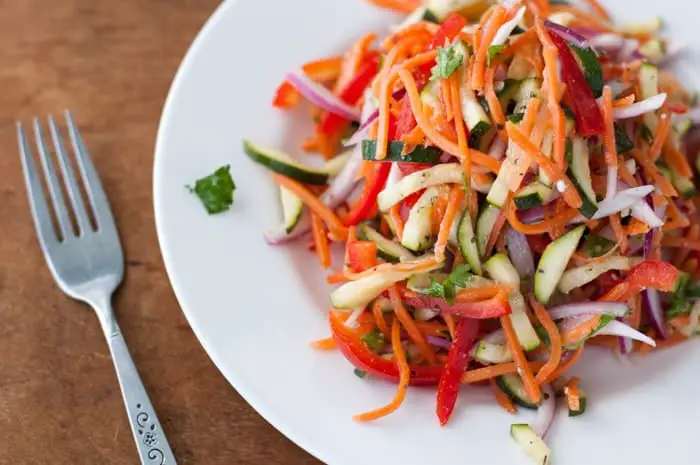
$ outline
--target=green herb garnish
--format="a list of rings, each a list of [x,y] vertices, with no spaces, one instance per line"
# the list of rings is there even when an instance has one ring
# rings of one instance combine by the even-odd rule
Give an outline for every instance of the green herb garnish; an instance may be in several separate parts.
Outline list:
[[[455,268],[441,283],[431,277],[431,286],[425,290],[424,293],[431,296],[441,298],[449,303],[453,303],[456,296],[456,287],[464,288],[473,276],[468,265],[462,264],[458,264]]]
[[[376,353],[382,350],[386,345],[386,340],[383,334],[375,328],[367,333],[362,339],[362,340],[367,346],[370,350]]]
[[[673,295],[671,304],[666,313],[667,318],[671,319],[675,317],[690,312],[691,305],[688,301],[688,288],[694,286],[689,286],[689,282],[690,278],[688,274],[684,273],[678,277],[677,288]],[[696,289],[690,289],[694,292],[697,292]]]
[[[649,127],[642,123],[639,127],[639,135],[650,145],[654,144],[653,143],[654,137]]]
[[[489,46],[488,53],[487,64],[490,68],[491,64],[492,60],[493,60],[507,47],[504,45],[491,45],[493,46]]]
[[[361,370],[356,368],[355,370],[354,368],[354,373],[357,377],[362,378],[366,378],[367,374],[367,372]]]
[[[196,181],[194,187],[187,186],[190,191],[198,196],[209,214],[215,214],[223,212],[229,209],[233,202],[233,194],[236,187],[230,173],[230,165],[226,165],[219,168],[212,174]]]
[[[453,43],[446,48],[440,47],[437,48],[437,55],[436,64],[432,69],[432,75],[431,79],[447,79],[452,75],[463,62],[464,56],[456,47]]]
[[[521,122],[524,116],[524,113],[517,113],[510,115],[506,118],[510,121],[516,124]]]

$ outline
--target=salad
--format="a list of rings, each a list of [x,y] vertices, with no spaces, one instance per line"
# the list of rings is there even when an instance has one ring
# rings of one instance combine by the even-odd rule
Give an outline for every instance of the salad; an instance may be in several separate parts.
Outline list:
[[[496,403],[512,414],[520,408],[538,410],[533,423],[511,425],[511,436],[538,463],[547,463],[551,454],[544,439],[560,402],[573,418],[586,412],[585,383],[570,372],[587,348],[598,345],[623,356],[637,356],[685,342],[700,331],[700,231],[695,173],[698,168],[695,99],[668,70],[674,45],[659,36],[661,21],[616,26],[596,0],[581,0],[574,6],[562,1],[410,0],[370,0],[375,4],[407,13],[405,21],[386,32],[365,34],[344,55],[315,60],[288,74],[274,96],[274,106],[287,112],[308,101],[316,131],[303,143],[303,150],[320,153],[325,163],[309,167],[281,151],[244,140],[244,149],[251,159],[269,169],[280,190],[283,221],[265,237],[273,246],[311,236],[310,245],[333,285],[328,316],[331,337],[312,343],[319,350],[338,350],[366,383],[380,380],[398,385],[395,396],[386,406],[353,417],[360,422],[376,420],[399,409],[410,386],[436,386],[436,415],[442,426],[450,421],[462,384],[480,385],[492,390]],[[211,194],[216,185],[233,185],[225,169],[226,179],[209,179],[194,188],[205,192],[213,210],[232,201]],[[343,249],[344,260],[333,260],[331,248]]]

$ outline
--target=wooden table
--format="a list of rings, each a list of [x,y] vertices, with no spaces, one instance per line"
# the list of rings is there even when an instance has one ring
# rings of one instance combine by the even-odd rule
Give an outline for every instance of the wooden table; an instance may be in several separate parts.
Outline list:
[[[39,464],[104,465],[136,464],[137,458],[108,351],[94,314],[86,307],[65,297],[56,287],[42,258],[30,219],[15,138],[15,120],[72,109],[100,173],[118,223],[128,265],[124,285],[115,298],[115,308],[126,339],[180,464],[312,464],[319,463],[269,426],[224,380],[199,345],[178,307],[165,273],[155,234],[152,204],[152,163],[154,142],[162,105],[176,68],[196,32],[219,2],[215,0],[0,0],[0,171],[1,175],[0,238],[0,464],[27,465]]]

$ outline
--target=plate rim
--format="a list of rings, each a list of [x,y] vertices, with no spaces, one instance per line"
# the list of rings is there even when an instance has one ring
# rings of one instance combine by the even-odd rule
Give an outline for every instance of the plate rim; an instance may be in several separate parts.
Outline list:
[[[179,307],[196,338],[210,360],[229,384],[258,415],[278,432],[294,443],[299,448],[324,463],[328,463],[328,458],[312,443],[314,439],[304,438],[284,426],[284,422],[279,419],[270,408],[247,387],[245,382],[232,371],[225,369],[225,365],[215,349],[202,336],[202,332],[193,313],[187,310],[180,283],[169,256],[167,235],[164,231],[163,220],[163,200],[162,196],[164,181],[160,173],[164,170],[159,168],[164,162],[165,129],[171,117],[175,97],[184,80],[195,57],[217,25],[238,0],[223,0],[212,12],[196,34],[182,58],[169,88],[160,116],[154,149],[153,172],[153,207],[157,240],[167,276]]]

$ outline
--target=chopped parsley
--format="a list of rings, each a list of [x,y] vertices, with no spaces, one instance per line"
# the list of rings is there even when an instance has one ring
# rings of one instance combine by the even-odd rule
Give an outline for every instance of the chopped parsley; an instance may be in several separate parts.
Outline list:
[[[367,333],[362,339],[362,340],[367,346],[373,352],[377,353],[384,349],[386,345],[386,340],[383,334],[375,328]]]
[[[670,319],[689,312],[691,305],[688,301],[689,287],[693,293],[697,293],[697,289],[691,289],[694,287],[689,285],[690,276],[684,273],[679,276],[678,280],[677,289],[673,295],[670,306],[666,312],[666,316]]]
[[[356,368],[355,370],[354,368],[354,373],[357,377],[361,378],[365,378],[367,376],[367,372],[361,370]]]
[[[236,187],[230,173],[230,165],[226,165],[219,168],[212,174],[196,181],[194,187],[188,186],[188,189],[199,197],[202,203],[209,214],[215,214],[223,212],[229,209],[233,202],[233,194]]]
[[[431,277],[431,286],[425,290],[424,293],[431,296],[441,298],[449,303],[453,303],[456,296],[456,287],[465,287],[472,278],[473,276],[468,265],[462,264],[458,264],[455,268],[441,283]]]
[[[447,79],[453,74],[464,61],[464,56],[462,52],[455,47],[454,43],[446,48],[440,47],[437,48],[437,55],[436,64],[432,69],[432,75],[431,79]]]

